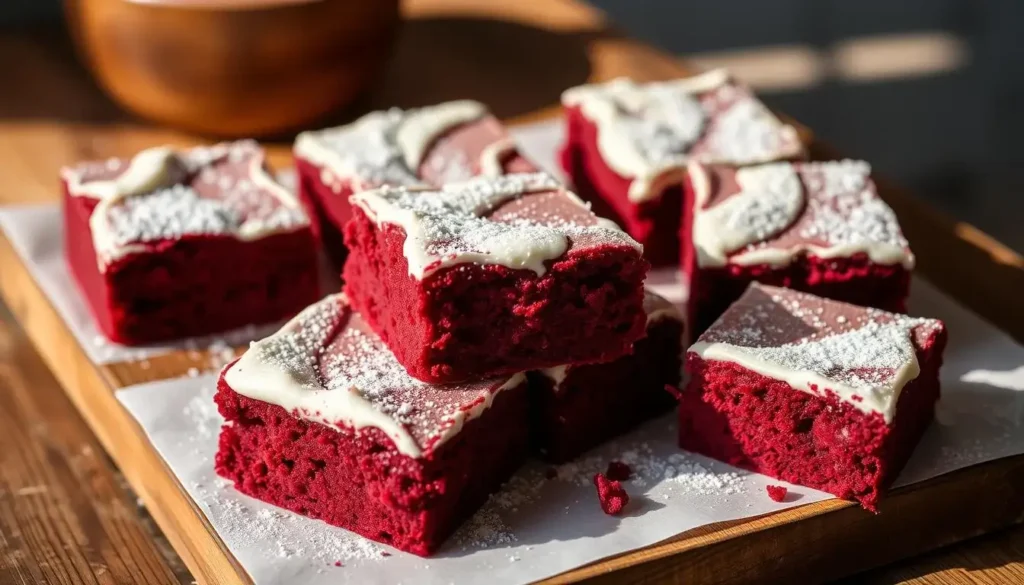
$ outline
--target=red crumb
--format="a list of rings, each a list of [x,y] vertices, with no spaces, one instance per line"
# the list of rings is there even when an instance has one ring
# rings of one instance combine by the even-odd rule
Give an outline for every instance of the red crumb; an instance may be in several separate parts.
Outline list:
[[[620,482],[608,479],[605,474],[599,473],[594,476],[594,483],[597,489],[598,495],[602,510],[609,515],[618,515],[625,507],[629,501],[629,496],[622,487]]]
[[[385,551],[381,553],[382,558],[383,557],[388,557],[392,556],[391,553]]]
[[[768,485],[766,488],[768,494],[771,499],[776,502],[783,502],[787,494],[788,490],[785,486],[772,485]]]
[[[682,400],[682,393],[680,389],[670,384],[666,384],[664,388],[666,392],[670,394],[677,400]]]
[[[334,566],[337,567],[342,567],[343,565],[342,561],[338,560],[340,561],[335,561]]]
[[[605,474],[608,479],[615,481],[625,481],[629,479],[631,475],[631,469],[628,464],[620,461],[610,461]]]

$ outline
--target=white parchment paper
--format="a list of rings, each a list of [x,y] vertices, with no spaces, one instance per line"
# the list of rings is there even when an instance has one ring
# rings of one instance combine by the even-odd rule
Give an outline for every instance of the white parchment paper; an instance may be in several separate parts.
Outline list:
[[[131,411],[232,552],[257,583],[390,583],[429,584],[486,582],[493,585],[531,582],[604,558],[653,544],[689,529],[709,523],[748,517],[831,497],[819,491],[793,486],[681,451],[676,446],[674,417],[662,418],[567,465],[552,468],[536,462],[528,465],[448,542],[440,556],[425,560],[366,540],[345,531],[268,506],[239,494],[212,472],[220,418],[211,402],[216,378],[207,376],[135,386],[117,393],[122,403]],[[919,278],[913,284],[911,312],[945,319],[951,334],[942,371],[942,397],[937,422],[929,429],[897,484],[907,484],[988,460],[1024,452],[1024,349],[989,324],[958,306]],[[608,517],[601,512],[591,478],[612,460],[628,461],[640,478],[624,484],[632,499],[623,518]],[[764,491],[767,484],[786,485],[791,489],[785,503],[774,503]]]
[[[701,525],[758,515],[831,497],[826,494],[792,485],[785,503],[775,503],[766,496],[765,485],[788,485],[680,451],[675,445],[675,424],[672,416],[655,421],[567,465],[553,467],[531,462],[456,534],[437,557],[424,560],[369,541],[338,528],[277,509],[241,495],[212,472],[220,420],[212,401],[216,378],[210,375],[138,385],[117,392],[122,403],[133,415],[226,544],[256,583],[396,583],[417,584],[486,582],[493,585],[530,582],[608,557],[644,547]],[[991,459],[1024,453],[1024,350],[1001,332],[948,299],[923,280],[915,279],[910,306],[912,313],[944,319],[951,333],[942,372],[943,396],[936,417],[897,484],[908,484]],[[0,211],[0,224],[30,265],[34,276],[96,363],[137,357],[140,350],[115,348],[89,348],[97,334],[65,269],[61,252],[59,210],[52,207]],[[601,513],[591,478],[612,460],[624,460],[632,466],[637,477],[624,484],[632,499],[624,517],[610,517]],[[527,154],[553,171],[561,125],[545,123],[513,130]],[[676,303],[686,295],[674,270],[651,275],[648,284]],[[140,351],[166,351],[171,346]]]
[[[127,361],[142,360],[177,349],[195,350],[205,348],[221,351],[267,336],[279,327],[280,323],[253,325],[214,335],[143,346],[126,346],[109,341],[101,334],[67,265],[64,253],[64,237],[61,210],[58,204],[33,205],[0,207],[0,227],[25,263],[34,279],[71,331],[91,362],[98,365]],[[325,267],[322,273],[324,291],[332,292],[338,288],[337,278]],[[279,178],[286,185],[294,185],[294,172],[280,173]]]

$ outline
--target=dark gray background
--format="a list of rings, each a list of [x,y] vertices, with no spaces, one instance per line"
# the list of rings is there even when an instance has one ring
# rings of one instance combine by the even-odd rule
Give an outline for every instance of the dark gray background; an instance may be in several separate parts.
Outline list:
[[[884,35],[894,39],[903,35],[938,34],[954,40],[963,49],[963,64],[937,73],[884,80],[852,82],[831,76],[809,87],[762,90],[766,102],[811,126],[817,134],[852,156],[868,158],[877,169],[894,178],[957,217],[976,224],[1018,250],[1024,252],[1024,171],[1024,39],[1024,0],[595,0],[623,30],[670,52],[688,57],[740,50],[759,56],[783,45],[825,54],[839,43]],[[0,26],[15,26],[60,15],[57,0],[0,0]]]

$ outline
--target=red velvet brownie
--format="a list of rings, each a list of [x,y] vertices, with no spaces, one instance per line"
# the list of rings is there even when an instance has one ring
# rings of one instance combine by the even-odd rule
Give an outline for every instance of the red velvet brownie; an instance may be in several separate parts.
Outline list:
[[[911,317],[834,301],[787,289],[754,283],[687,352],[686,369],[691,377],[680,402],[680,445],[685,449],[790,482],[820,489],[861,503],[866,509],[875,510],[886,487],[896,478],[933,416],[934,406],[939,397],[939,372],[947,335],[942,321]]]
[[[560,162],[583,198],[594,203],[596,213],[614,220],[643,245],[648,259],[655,266],[675,265],[679,257],[679,222],[682,215],[682,181],[687,161],[741,165],[804,157],[804,150],[795,129],[782,123],[748,89],[720,69],[696,76],[672,81],[639,84],[625,78],[566,90],[562,97],[567,127],[567,141],[560,154]]]
[[[840,162],[774,163],[743,168],[690,164],[688,187],[692,195],[684,217],[682,267],[689,280],[689,323],[695,336],[703,332],[753,281],[791,288],[842,301],[904,313],[914,259],[893,212],[877,194],[867,162],[845,160]]]
[[[368,114],[349,125],[299,134],[294,149],[301,198],[314,218],[314,226],[332,260],[340,267],[345,256],[341,230],[352,214],[348,198],[352,193],[387,185],[423,185],[440,186],[449,182],[465,180],[478,175],[496,176],[509,172],[532,172],[538,169],[520,155],[502,124],[488,112],[486,106],[475,101],[461,100],[418,109],[402,110],[397,108]]]
[[[102,332],[114,342],[138,344],[218,332],[254,323],[271,322],[289,317],[319,297],[316,244],[307,216],[295,197],[271,178],[266,169],[264,152],[254,141],[244,141],[178,151],[163,147],[147,149],[130,158],[86,163],[62,169],[66,253],[69,265]]]
[[[217,472],[245,494],[418,555],[429,555],[507,479],[526,458],[528,446],[526,377],[520,374],[450,386],[429,385],[412,379],[339,293],[310,306],[272,336],[258,342],[222,372],[215,400],[225,420],[215,461]]]
[[[582,365],[565,365],[530,373],[534,446],[546,460],[555,463],[564,462],[660,414],[668,412],[675,404],[675,399],[665,389],[665,385],[680,386],[684,328],[682,313],[665,299],[647,291],[644,304],[647,320],[646,336],[634,344],[632,353],[609,363]]]
[[[434,383],[447,383],[563,364],[608,361],[629,352],[632,343],[644,334],[643,282],[648,266],[642,258],[640,246],[621,230],[594,215],[584,203],[547,174],[530,173],[478,178],[433,189],[388,187],[353,195],[354,217],[345,227],[345,242],[350,252],[344,271],[345,290],[354,305],[415,378]]]

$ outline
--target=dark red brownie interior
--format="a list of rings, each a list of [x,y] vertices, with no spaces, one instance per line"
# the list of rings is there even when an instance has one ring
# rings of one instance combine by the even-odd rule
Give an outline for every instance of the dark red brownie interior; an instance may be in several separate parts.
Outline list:
[[[389,346],[412,375],[422,380],[443,383],[577,362],[606,362],[625,354],[644,331],[643,282],[647,268],[636,243],[619,230],[596,217],[580,201],[544,174],[516,174],[494,179],[483,178],[433,191],[385,190],[365,192],[352,198],[358,207],[354,219],[346,227],[346,242],[351,253],[344,270],[345,289],[353,304]]]
[[[607,363],[575,366],[569,365],[531,373],[533,436],[536,449],[545,460],[556,463],[564,462],[658,415],[667,413],[677,402],[665,389],[666,385],[679,386],[682,367],[682,343],[684,328],[681,312],[664,299],[648,292],[644,302],[648,317],[647,336],[635,343],[631,354]]]
[[[734,164],[750,164],[774,160],[803,158],[804,152],[794,128],[781,123],[749,90],[720,70],[687,79],[641,84],[622,79],[570,89],[563,94],[567,139],[559,155],[561,165],[582,197],[594,204],[595,212],[618,223],[644,246],[646,258],[655,266],[673,265],[679,260],[679,230],[682,213],[682,180],[687,159]]]
[[[893,481],[931,420],[939,392],[939,372],[947,332],[939,320],[913,318],[837,302],[790,290],[754,284],[689,350],[685,366],[691,377],[680,403],[680,444],[683,448],[790,482],[824,490],[875,511],[886,487]]]
[[[478,175],[537,171],[537,167],[519,154],[504,127],[482,104],[464,100],[411,110],[394,109],[371,113],[346,126],[304,133],[295,144],[295,157],[300,187],[300,197],[314,219],[314,228],[329,256],[340,269],[346,254],[341,230],[353,213],[347,198],[353,193],[386,185],[424,185],[440,186],[449,182],[465,180]],[[399,141],[399,135],[412,126],[428,128],[419,137],[420,154],[418,164],[411,166],[407,152],[410,141]]]
[[[64,216],[67,260],[101,330],[111,339],[128,345],[213,333],[253,323],[271,322],[290,316],[319,297],[315,242],[306,216],[292,195],[271,180],[263,166],[263,153],[254,142],[246,141],[178,152],[155,148],[129,160],[116,159],[64,169]],[[160,162],[152,167],[144,163],[155,155]]]
[[[867,163],[852,161],[822,163],[777,163],[739,170],[729,167],[691,164],[687,186],[689,204],[684,214],[682,240],[691,243],[682,251],[682,269],[689,279],[689,308],[687,317],[695,336],[706,329],[753,282],[786,287],[845,302],[904,313],[914,259],[893,212],[878,196]],[[737,176],[746,172],[749,184],[741,187]],[[703,233],[697,223],[707,220]],[[755,173],[765,171],[760,179]]]
[[[225,420],[216,461],[217,473],[233,481],[240,491],[267,502],[351,530],[366,537],[418,555],[430,555],[461,522],[470,515],[522,464],[527,452],[527,392],[523,375],[450,386],[433,386],[411,379],[341,295],[332,295],[307,309],[275,335],[258,343],[221,375],[216,401]]]
[[[594,213],[614,221],[644,246],[644,257],[654,266],[667,266],[677,264],[679,257],[679,226],[682,215],[683,191],[681,182],[665,187],[658,198],[640,203],[630,202],[626,195],[631,181],[618,175],[604,163],[596,147],[597,127],[586,119],[577,108],[566,108],[565,115],[568,131],[566,143],[559,152],[560,166],[571,178],[574,189],[583,199],[591,203]]]

